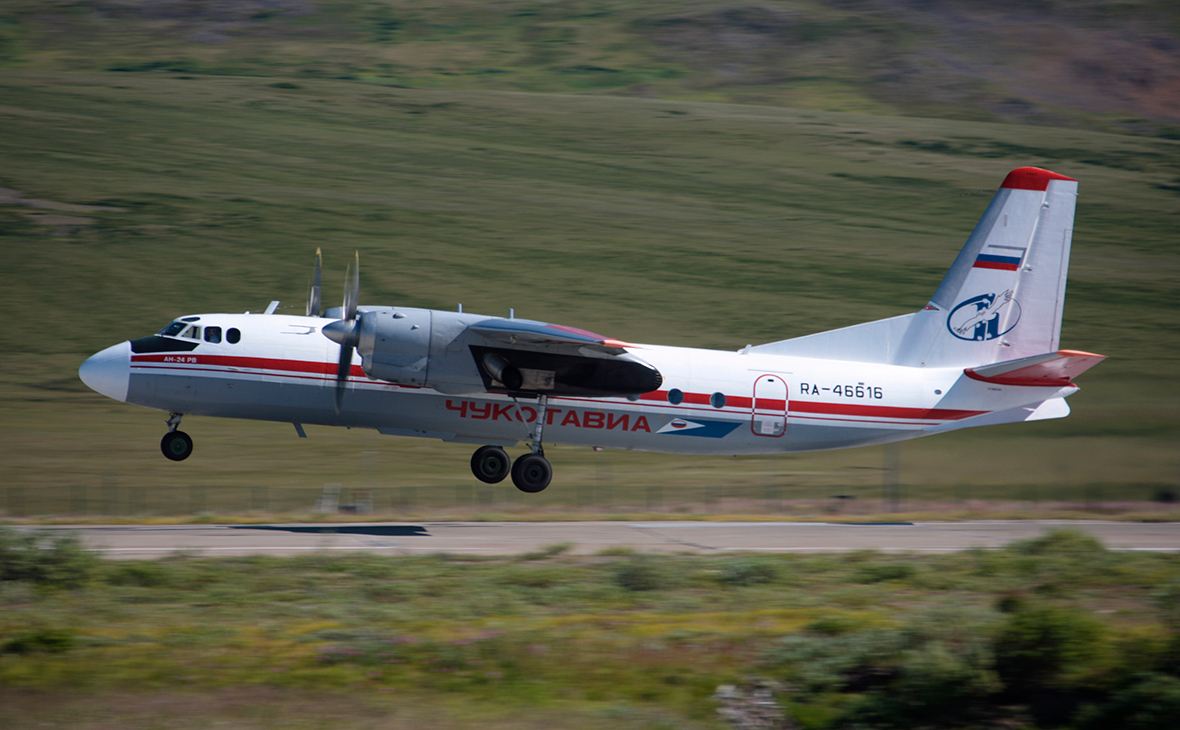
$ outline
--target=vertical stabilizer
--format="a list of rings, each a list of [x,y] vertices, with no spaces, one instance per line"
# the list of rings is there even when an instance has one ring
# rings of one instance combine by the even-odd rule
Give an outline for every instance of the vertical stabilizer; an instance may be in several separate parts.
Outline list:
[[[1061,322],[1078,183],[1072,179],[1040,168],[1024,167],[1010,172],[926,308],[914,315],[895,353],[895,365],[936,367],[981,365],[1057,351],[1059,345]]]

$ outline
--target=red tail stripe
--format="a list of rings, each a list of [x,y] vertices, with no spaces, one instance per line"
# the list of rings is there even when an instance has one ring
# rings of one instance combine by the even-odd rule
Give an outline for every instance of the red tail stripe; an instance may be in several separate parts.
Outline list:
[[[1006,177],[1001,186],[1002,188],[1039,191],[1046,191],[1051,180],[1058,180],[1075,181],[1075,179],[1044,169],[1032,167],[1022,167],[1011,171]]]

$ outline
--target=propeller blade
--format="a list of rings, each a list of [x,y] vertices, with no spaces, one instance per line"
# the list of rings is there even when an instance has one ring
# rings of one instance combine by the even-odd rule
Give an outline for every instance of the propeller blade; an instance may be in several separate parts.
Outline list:
[[[344,299],[344,319],[351,321],[355,320],[356,316],[359,297],[359,250],[355,255],[355,264],[350,264],[346,278],[346,285]]]
[[[350,344],[341,346],[337,374],[335,390],[335,408],[338,416],[341,411],[342,403],[345,391],[347,387],[348,379],[351,369],[352,356],[354,347]]]
[[[315,260],[315,265],[313,283],[309,291],[306,313],[306,316],[319,317],[321,312],[321,294],[322,288],[321,284],[322,258],[321,250],[317,248]]]
[[[346,279],[344,298],[344,318],[329,323],[321,328],[322,334],[340,346],[340,350],[335,389],[335,403],[337,415],[341,412],[342,402],[351,371],[353,352],[360,340],[361,323],[357,315],[359,295],[359,252],[357,252],[354,263],[350,264]],[[319,280],[318,255],[317,250],[317,285]]]

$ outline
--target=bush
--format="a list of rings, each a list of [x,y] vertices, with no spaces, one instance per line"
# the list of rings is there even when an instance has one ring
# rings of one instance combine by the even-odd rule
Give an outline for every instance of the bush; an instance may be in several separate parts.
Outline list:
[[[904,650],[906,638],[902,632],[895,630],[870,629],[836,636],[786,636],[767,653],[764,660],[766,667],[777,672],[803,692],[816,694],[846,689],[852,684],[882,683],[892,675]]]
[[[8,653],[15,654],[50,653],[62,653],[73,647],[75,640],[74,634],[66,630],[49,628],[23,633],[9,640],[0,646],[0,654]]]
[[[843,615],[828,615],[815,620],[807,624],[803,629],[804,633],[815,636],[837,636],[850,633],[863,627],[863,622]]]
[[[910,565],[898,563],[873,563],[862,566],[852,574],[851,581],[868,584],[892,580],[903,580],[912,577],[916,570]]]
[[[961,727],[977,724],[994,712],[992,698],[1000,685],[989,666],[990,658],[983,652],[958,652],[940,642],[923,646],[909,653],[888,685],[865,694],[851,705],[841,719],[841,725],[871,728]]]
[[[773,582],[778,576],[778,572],[775,566],[765,561],[753,559],[746,559],[728,562],[723,565],[718,580],[723,584],[735,586],[748,586]]]
[[[1053,529],[1036,538],[1012,543],[1009,547],[1010,551],[1030,555],[1061,555],[1073,557],[1091,557],[1105,555],[1106,551],[1101,541],[1082,531],[1070,529]]]
[[[613,579],[616,584],[629,591],[649,591],[667,587],[668,580],[664,572],[654,560],[646,556],[638,556],[618,563],[613,568]]]
[[[163,565],[157,562],[141,561],[123,562],[113,565],[106,575],[106,581],[112,585],[145,587],[149,588],[164,587],[171,583],[170,571]]]
[[[98,565],[98,559],[84,548],[74,536],[39,532],[22,533],[12,529],[0,527],[0,581],[25,581],[45,587],[76,588],[89,581]]]
[[[1170,730],[1175,727],[1180,716],[1180,679],[1160,674],[1146,674],[1138,676],[1132,684],[1115,694],[1104,704],[1083,712],[1078,723],[1079,730]]]
[[[1010,614],[995,641],[996,671],[1009,689],[1019,693],[1060,686],[1070,676],[1085,672],[1090,661],[1099,654],[1104,628],[1098,621],[1076,609],[1045,604],[1023,604]]]

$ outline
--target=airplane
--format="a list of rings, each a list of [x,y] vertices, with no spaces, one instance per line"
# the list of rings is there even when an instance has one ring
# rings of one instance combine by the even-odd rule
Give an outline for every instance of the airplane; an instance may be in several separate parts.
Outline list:
[[[1078,182],[1048,170],[1025,166],[1009,173],[930,301],[916,312],[811,335],[728,351],[629,343],[577,328],[520,318],[395,306],[359,306],[359,253],[348,269],[343,306],[320,312],[322,256],[318,249],[305,317],[275,314],[276,301],[260,314],[198,314],[178,317],[156,334],[116,344],[88,358],[78,370],[84,383],[105,397],[169,413],[160,449],[169,460],[182,461],[193,453],[193,440],[178,428],[184,415],[289,422],[305,438],[304,424],[375,429],[381,433],[480,445],[471,458],[472,474],[490,485],[509,477],[522,492],[538,493],[551,483],[553,469],[544,454],[544,443],[684,454],[742,455],[823,450],[887,443],[971,427],[1066,417],[1071,412],[1065,398],[1079,390],[1072,380],[1105,356],[1058,348]],[[513,461],[504,450],[523,441],[529,449]]]

